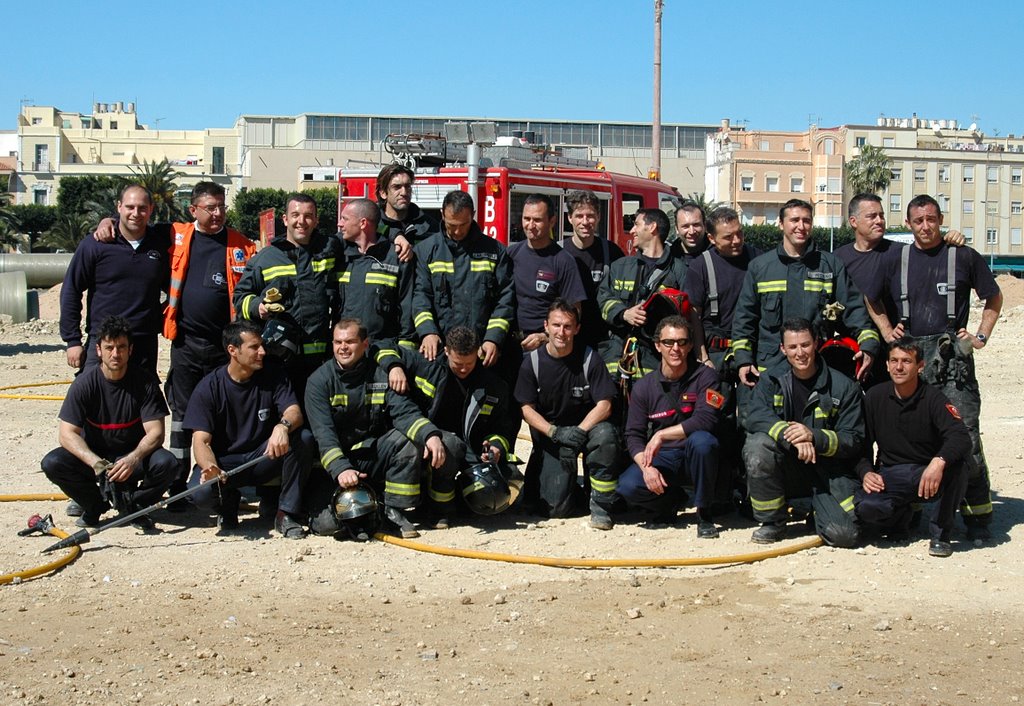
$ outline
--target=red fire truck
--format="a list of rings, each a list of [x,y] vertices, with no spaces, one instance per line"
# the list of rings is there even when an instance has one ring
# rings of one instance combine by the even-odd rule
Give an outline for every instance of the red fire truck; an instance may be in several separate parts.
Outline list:
[[[415,171],[412,200],[422,209],[439,215],[444,196],[454,189],[468,192],[475,198],[477,222],[484,233],[507,245],[523,239],[521,220],[523,202],[532,192],[549,195],[563,216],[560,232],[555,232],[556,240],[573,234],[565,207],[566,193],[583,188],[595,192],[601,204],[600,233],[630,253],[631,239],[629,235],[634,215],[640,208],[661,208],[671,217],[683,199],[675,188],[658,181],[605,171],[597,163],[565,156],[529,144],[500,144],[480,148],[478,157],[465,145],[454,144],[436,135],[390,135],[385,142],[385,148]],[[344,199],[363,197],[376,199],[376,170],[342,168],[338,170],[339,214]]]

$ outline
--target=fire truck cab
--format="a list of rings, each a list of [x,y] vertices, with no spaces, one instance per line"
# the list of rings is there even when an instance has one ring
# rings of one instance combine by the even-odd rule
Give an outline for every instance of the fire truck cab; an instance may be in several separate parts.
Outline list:
[[[593,191],[600,201],[599,234],[618,244],[627,254],[632,250],[630,232],[636,212],[642,208],[660,208],[668,214],[674,230],[674,213],[683,200],[677,189],[659,181],[604,171],[597,163],[568,157],[529,144],[500,144],[478,148],[478,153],[435,135],[390,135],[385,142],[385,148],[415,171],[412,199],[418,207],[439,219],[442,202],[448,191],[459,190],[470,193],[476,205],[476,220],[484,233],[507,245],[523,239],[521,220],[523,204],[527,196],[534,193],[547,194],[562,217],[554,235],[556,241],[572,236],[566,205],[566,196],[570,191],[583,189]],[[376,200],[376,170],[342,168],[338,170],[339,214],[345,199],[363,197]]]

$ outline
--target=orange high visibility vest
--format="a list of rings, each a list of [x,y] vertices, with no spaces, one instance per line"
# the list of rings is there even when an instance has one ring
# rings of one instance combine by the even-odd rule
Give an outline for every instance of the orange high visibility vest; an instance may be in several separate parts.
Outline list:
[[[167,304],[164,311],[163,336],[169,340],[174,340],[177,334],[177,318],[180,308],[181,292],[188,268],[191,241],[195,230],[194,223],[175,223],[172,228],[173,238],[171,249],[171,270]],[[234,288],[241,278],[246,262],[256,253],[256,243],[235,230],[227,229],[226,264],[225,270],[228,284],[228,303],[231,310],[231,319],[235,318],[233,303]]]

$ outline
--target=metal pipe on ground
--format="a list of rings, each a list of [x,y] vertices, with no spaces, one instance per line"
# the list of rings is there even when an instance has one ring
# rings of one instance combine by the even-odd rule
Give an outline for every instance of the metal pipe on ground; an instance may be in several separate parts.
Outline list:
[[[71,261],[72,254],[68,253],[49,254],[45,253],[33,254],[5,253],[0,255],[0,273],[12,273],[20,270],[25,273],[27,288],[48,288],[62,282]]]
[[[38,292],[28,290],[26,283],[26,273],[22,271],[0,273],[0,315],[7,315],[11,316],[13,323],[22,323],[39,317],[39,307]]]

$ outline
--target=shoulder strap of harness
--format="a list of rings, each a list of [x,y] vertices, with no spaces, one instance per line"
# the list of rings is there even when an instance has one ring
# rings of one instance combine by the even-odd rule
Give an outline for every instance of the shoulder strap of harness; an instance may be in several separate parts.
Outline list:
[[[910,314],[909,297],[908,293],[909,263],[910,250],[914,245],[907,245],[902,249],[901,256],[900,283],[901,294],[900,294],[901,320],[904,322],[905,326],[909,326]]]
[[[529,357],[537,385],[537,391],[540,392],[539,367],[539,348],[531,351]],[[594,353],[593,349],[588,346],[585,350],[583,369],[584,382],[589,388],[589,367]]]
[[[708,289],[707,293],[710,304],[710,317],[716,320],[719,314],[718,300],[719,298],[716,275],[710,251],[710,248],[703,251],[702,256],[705,262],[706,266],[708,282]]]
[[[951,330],[955,330],[956,315],[955,306],[955,285],[956,263],[956,254],[957,248],[947,245],[947,281],[946,304],[947,325]]]
[[[602,281],[606,278],[610,267],[610,246],[607,238],[600,238],[602,249],[603,260],[602,275]]]

